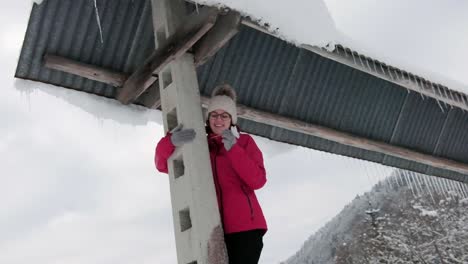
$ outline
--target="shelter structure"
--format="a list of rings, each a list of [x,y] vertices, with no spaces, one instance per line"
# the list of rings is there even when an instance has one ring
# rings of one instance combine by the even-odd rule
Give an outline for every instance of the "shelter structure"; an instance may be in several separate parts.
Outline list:
[[[15,77],[41,82],[115,99],[124,104],[136,104],[163,111],[165,131],[170,130],[181,123],[187,127],[192,127],[203,134],[203,117],[201,108],[216,85],[227,82],[234,87],[238,95],[239,125],[244,131],[279,141],[421,173],[468,183],[468,99],[467,95],[400,69],[391,66],[339,45],[332,51],[306,45],[296,46],[276,37],[266,29],[233,10],[195,5],[177,0],[96,0],[96,6],[89,0],[45,0],[40,4],[34,4],[17,67]],[[171,192],[179,264],[223,263],[223,248],[218,246],[222,236],[205,140],[201,136],[192,144],[177,151],[170,162]]]

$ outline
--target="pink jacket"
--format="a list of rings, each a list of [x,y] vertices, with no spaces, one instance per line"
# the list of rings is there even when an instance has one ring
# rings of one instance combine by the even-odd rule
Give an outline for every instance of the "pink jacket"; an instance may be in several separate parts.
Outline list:
[[[267,225],[261,208],[254,191],[263,187],[266,182],[266,172],[264,167],[262,154],[251,136],[247,134],[241,134],[236,144],[228,151],[224,148],[221,136],[211,133],[208,137],[209,149],[214,180],[220,213],[222,220],[225,234],[258,229],[267,230]],[[168,173],[167,160],[176,148],[170,141],[170,133],[160,140],[156,148],[155,163],[157,169],[161,172]]]

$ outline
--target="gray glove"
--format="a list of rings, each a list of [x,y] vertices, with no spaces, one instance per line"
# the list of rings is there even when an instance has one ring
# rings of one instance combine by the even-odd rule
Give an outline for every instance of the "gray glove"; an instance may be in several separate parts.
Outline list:
[[[232,147],[237,141],[236,137],[234,135],[231,130],[224,130],[222,133],[222,141],[226,150],[229,151]]]
[[[187,143],[189,143],[193,141],[196,135],[196,133],[194,129],[182,129],[182,123],[175,128],[171,131],[172,134],[170,139],[173,145],[177,147],[181,146]]]

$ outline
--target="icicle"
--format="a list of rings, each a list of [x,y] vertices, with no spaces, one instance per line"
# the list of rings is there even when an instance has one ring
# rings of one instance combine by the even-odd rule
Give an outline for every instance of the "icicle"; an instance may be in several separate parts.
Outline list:
[[[406,175],[407,171],[405,170],[401,171],[403,172],[403,176],[404,176],[408,186],[409,186],[413,195],[413,197],[416,197],[416,195],[414,191],[411,183],[408,178],[409,178],[407,174]]]
[[[452,180],[448,180],[448,183],[450,187],[451,191],[451,192],[454,196],[455,197],[459,197],[459,194],[457,190],[454,185]]]
[[[363,56],[359,54],[358,53],[359,60],[361,64],[361,66],[365,68],[365,66],[363,62],[361,57]]]
[[[393,71],[395,79],[396,80],[401,83],[404,82],[403,79],[403,77],[400,70],[395,68],[394,67]]]
[[[355,58],[354,53],[355,52],[351,51],[351,54],[355,65],[357,65],[356,59]]]
[[[434,204],[434,205],[438,205],[437,204],[434,197],[433,192],[433,190],[431,190],[432,185],[429,182],[428,177],[430,176],[426,175],[422,175],[422,178],[425,183],[425,185],[427,189]]]
[[[437,94],[435,90],[435,88],[433,84],[434,83],[431,83],[431,87],[434,95],[434,98],[439,106],[442,112],[444,113],[444,110],[442,106],[439,101]]]
[[[101,43],[104,43],[103,36],[102,28],[101,25],[100,18],[97,5],[97,0],[94,0],[95,11],[96,15],[97,22],[100,34]]]
[[[195,5],[197,14],[199,14],[199,6],[197,2],[195,2]]]
[[[405,186],[405,183],[403,177],[402,179],[403,174],[402,176],[402,172],[401,168],[398,172],[398,177],[402,184],[402,186]]]
[[[414,181],[410,171],[405,171],[405,174],[408,178],[408,182],[410,183],[411,187],[414,191],[416,197],[418,196],[418,192],[415,185],[414,186]]]
[[[372,72],[371,65],[370,67],[369,61],[366,57],[365,60],[369,70],[370,71]]]
[[[395,77],[396,75],[395,79],[401,82],[402,82],[402,78],[403,80],[402,76],[400,76],[401,71],[397,69],[394,69]]]
[[[458,103],[455,106],[459,106],[462,105],[461,97],[460,99],[458,96],[459,95],[454,93],[448,89],[445,89],[446,92],[449,99],[456,100],[454,101]],[[450,105],[453,110],[454,106],[454,105],[455,104],[452,104]]]
[[[445,101],[443,101],[451,107],[449,108],[453,108],[453,101],[458,102],[454,97],[453,99],[453,96],[448,89],[442,86],[441,86],[440,90],[441,89],[443,93],[443,97],[446,97],[444,98],[448,100]],[[452,99],[452,103],[450,104],[446,102],[447,101],[451,100],[449,99]],[[452,98],[450,98],[450,95],[452,95]]]
[[[433,188],[435,193],[439,195],[440,197],[441,195],[441,191],[437,183],[434,179],[436,177],[432,176],[428,176],[428,180],[431,184],[431,185]]]
[[[340,55],[339,49],[340,50],[338,46],[336,46],[334,51],[331,53],[337,53],[335,54]],[[322,48],[322,50],[325,49],[326,51],[326,48]]]
[[[468,198],[468,190],[467,186],[468,188],[467,184],[460,182],[459,183],[460,185],[465,194],[465,198]]]
[[[437,102],[437,103],[439,106],[442,112],[444,113],[444,110],[442,106],[439,101],[438,97],[439,97],[436,91],[433,83],[431,83],[431,87],[434,94],[434,98]]]
[[[468,198],[468,196],[464,189],[463,190],[463,186],[461,182],[457,182],[455,183],[459,186],[458,187],[460,190],[463,198]]]
[[[390,192],[391,188],[390,182],[387,180],[384,174],[379,168],[380,168],[380,164],[375,163],[373,167],[374,170],[379,179],[379,181],[383,183],[384,186],[386,191],[389,192]]]
[[[386,75],[386,73],[383,67],[382,63],[379,64],[382,71],[382,74],[385,75]]]
[[[435,177],[433,178],[435,182],[436,182],[438,187],[440,191],[439,194],[444,196],[444,199],[447,199],[447,193],[444,189],[444,186],[441,184],[443,183],[441,178],[433,176]]]
[[[422,196],[422,194],[418,187],[418,185],[414,176],[414,173],[411,171],[407,171],[408,176],[413,189],[414,189],[415,193],[416,193],[416,197],[418,197]]]
[[[417,192],[419,197],[423,196],[423,193],[420,185],[419,184],[418,180],[417,182],[416,174],[414,172],[410,171],[409,170],[409,174],[413,183],[414,183],[414,187],[416,191]]]
[[[465,198],[468,198],[468,188],[467,184],[460,182],[459,183],[462,189],[465,194]]]
[[[448,187],[448,183],[447,179],[443,178],[442,180],[443,186],[448,197],[448,198],[452,198],[453,197],[453,193],[452,195],[449,185]]]
[[[376,64],[376,61],[374,60],[372,60],[374,68],[374,70],[377,74],[378,72]]]
[[[394,179],[396,183],[396,188],[399,189],[401,188],[401,186],[398,179],[399,174],[398,172],[393,174],[394,175]]]
[[[391,74],[392,69],[389,65],[388,67],[388,71],[389,75],[394,82],[395,80],[395,79],[392,74],[392,72]]]
[[[456,181],[452,180],[450,182],[452,186],[452,188],[457,194],[460,198],[463,198],[464,196],[460,189],[459,188],[459,187]]]
[[[467,106],[467,102],[465,97],[464,94],[458,93],[453,93],[457,95],[456,97],[459,98],[459,107],[464,111],[468,109],[466,106]]]
[[[433,193],[437,194],[438,192],[437,187],[434,183],[432,179],[433,177],[429,175],[426,175],[425,179],[427,180],[427,184],[431,187]]]
[[[450,180],[449,179],[449,183],[451,187],[453,193],[457,195],[456,196],[460,197],[462,195],[460,194],[458,189],[454,183],[456,181]]]
[[[446,198],[449,198],[450,195],[449,194],[448,187],[447,189],[446,183],[444,178],[439,178],[439,183],[440,181],[441,186]]]
[[[348,57],[349,57],[348,50],[347,48],[344,48],[345,56]]]
[[[427,81],[423,79],[422,81],[421,79],[421,89],[424,91],[426,91],[427,87]],[[426,97],[424,96],[425,95],[421,93],[421,94],[424,100]]]
[[[418,88],[420,96],[421,96],[422,100],[426,100],[425,99],[422,92],[423,90],[419,83],[418,78],[417,79],[414,75],[410,75],[414,78],[414,81],[412,80],[415,85],[416,83],[416,87]]]
[[[431,195],[433,198],[434,200],[434,204],[435,202],[435,197],[434,199],[436,192],[436,191],[435,187],[430,180],[432,176],[426,175],[424,177],[424,181],[425,180],[428,187],[430,187],[429,190],[430,188]]]
[[[450,179],[449,183],[451,187],[453,192],[460,198],[463,196],[460,192],[460,189],[459,191],[457,184],[456,186],[455,181],[451,180]]]
[[[449,184],[449,181],[448,180],[444,178],[443,181],[446,188],[447,192],[448,195],[454,197],[454,195]]]
[[[466,96],[465,95],[461,95],[462,101],[464,104],[463,111],[468,110],[468,100]]]
[[[379,164],[376,164],[375,168],[377,172],[381,177],[385,183],[389,190],[392,190],[393,188],[391,181],[388,177],[383,169],[382,170],[383,165]]]
[[[385,180],[385,178],[384,176],[378,169],[379,164],[375,163],[372,163],[373,166],[372,167],[373,170],[375,175],[378,180],[378,181],[382,183],[388,192],[388,189],[386,185],[388,185]]]
[[[413,176],[417,185],[417,188],[418,186],[421,193],[421,195],[425,196],[427,194],[424,191],[423,185],[419,177],[419,173],[413,172]]]
[[[440,100],[442,103],[444,107],[444,109],[447,108],[447,109],[450,107],[448,107],[446,102],[442,99],[444,99],[444,96],[442,92],[443,90],[439,85],[435,86],[437,87],[437,90]],[[444,113],[445,113],[443,109],[442,111]]]
[[[416,179],[416,181],[421,192],[423,196],[427,196],[427,191],[426,193],[424,186],[425,188],[425,185],[422,180],[421,178],[421,174],[419,173],[414,173],[414,175]]]
[[[379,167],[379,168],[382,172],[382,174],[387,181],[388,179],[389,184],[392,188],[393,190],[394,188],[392,182],[391,184],[391,180],[390,178],[392,174],[392,170],[390,169],[386,166],[381,164]]]
[[[441,105],[439,100],[437,99],[436,98],[437,103],[439,106],[442,112],[445,113],[443,106]]]

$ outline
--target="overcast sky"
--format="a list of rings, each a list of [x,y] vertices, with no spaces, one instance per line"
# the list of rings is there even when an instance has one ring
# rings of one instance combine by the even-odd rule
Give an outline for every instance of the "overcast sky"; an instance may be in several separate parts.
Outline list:
[[[154,170],[153,160],[154,146],[163,134],[161,113],[131,106],[123,106],[115,101],[48,85],[13,79],[14,73],[31,6],[31,0],[11,1],[0,10],[0,51],[2,62],[0,77],[3,101],[0,105],[0,155],[2,168],[0,194],[0,263],[18,264],[85,263],[95,264],[106,263],[152,263],[175,264],[175,250],[167,175],[161,175]],[[357,194],[370,189],[371,185],[387,173],[384,168],[368,163],[274,142],[256,137],[257,142],[264,153],[269,183],[258,193],[270,228],[265,238],[265,246],[261,264],[277,263],[293,254],[309,236],[334,215]],[[409,6],[409,11],[392,12],[399,20],[387,18],[390,3],[401,6],[407,1],[390,1],[377,7],[374,1],[363,1],[358,6],[330,3],[329,8],[337,26],[351,34],[353,38],[367,41],[363,45],[382,47],[388,56],[401,60],[405,59],[417,66],[460,81],[464,81],[467,61],[466,40],[466,20],[461,16],[467,5],[453,6],[460,1],[434,1],[433,9],[427,10],[431,4]],[[444,40],[434,41],[434,45],[421,45],[425,41],[412,35],[416,31],[421,36],[437,34],[434,40],[445,39],[448,48],[442,49]],[[414,23],[419,23],[427,13],[436,19],[427,26],[409,27]],[[395,43],[404,35],[406,44]],[[419,49],[427,50],[422,54],[410,51]],[[439,14],[450,13],[445,20]]]
[[[463,86],[464,91],[468,93],[468,49],[468,1],[452,0],[414,0],[410,1],[398,0],[389,1],[361,0],[346,1],[342,0],[325,0],[337,28],[351,39],[356,48],[363,51],[368,55],[382,60],[387,63],[410,71],[432,80],[459,87]],[[453,82],[460,82],[459,86]]]

